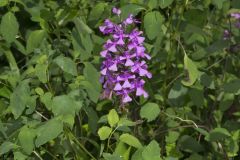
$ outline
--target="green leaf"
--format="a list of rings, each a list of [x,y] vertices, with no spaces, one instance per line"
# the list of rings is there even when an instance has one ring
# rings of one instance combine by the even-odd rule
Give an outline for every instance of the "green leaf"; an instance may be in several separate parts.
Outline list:
[[[202,11],[199,9],[192,9],[190,10],[189,10],[185,12],[184,13],[184,17],[189,24],[191,24],[195,25],[199,27],[204,26],[204,23],[208,20],[206,19],[207,13],[207,12]]]
[[[211,141],[211,142],[215,141],[224,140],[226,138],[231,137],[231,135],[227,129],[223,128],[216,128],[211,131],[210,132],[205,138],[207,141]]]
[[[224,84],[223,87],[224,91],[227,93],[233,93],[239,95],[240,93],[240,79],[236,79],[234,80],[233,80],[229,82]]]
[[[12,150],[15,149],[19,147],[19,146],[11,142],[7,141],[3,142],[0,146],[0,156],[10,151],[14,151]]]
[[[0,26],[0,30],[2,35],[5,40],[9,43],[13,42],[16,38],[17,32],[18,34],[19,26],[19,25],[15,16],[12,12],[8,12],[4,15],[3,15]]]
[[[44,123],[44,124],[37,128],[37,137],[35,141],[36,148],[37,147],[38,147],[46,143],[51,140],[55,139],[61,132],[62,134],[63,128],[63,123],[57,119],[55,118],[56,119],[52,119]]]
[[[107,153],[103,153],[104,160],[123,160],[121,156],[114,153],[113,154]]]
[[[160,152],[160,148],[158,143],[154,140],[149,143],[147,147],[145,147],[142,153],[143,160],[161,160],[160,155],[161,157]]]
[[[74,58],[78,58],[80,54],[80,59],[82,62],[89,59],[92,55],[92,51],[94,46],[93,45],[92,39],[90,34],[83,34],[86,32],[81,32],[77,30],[74,28],[72,32],[72,41],[74,50],[73,54]]]
[[[144,27],[147,35],[150,40],[152,40],[158,36],[160,34],[161,30],[162,23],[164,22],[164,18],[158,11],[155,11],[147,13],[144,17]]]
[[[121,12],[121,17],[124,19],[128,17],[130,13],[131,14],[136,15],[141,11],[146,9],[145,8],[139,5],[135,4],[128,4],[122,7],[121,8],[122,14]]]
[[[58,56],[58,57],[54,59],[54,61],[63,71],[72,75],[75,76],[77,75],[77,70],[76,65],[73,60],[68,57]]]
[[[169,131],[168,135],[166,137],[166,142],[169,143],[173,143],[177,140],[178,140],[180,134],[178,133],[180,132],[173,131]]]
[[[8,4],[8,0],[1,0],[0,3],[0,7],[6,6]]]
[[[197,88],[191,88],[189,91],[189,95],[194,105],[196,105],[198,107],[203,107],[204,101],[204,95],[202,87],[201,89]]]
[[[91,21],[95,20],[99,20],[99,16],[100,18],[102,14],[103,14],[104,10],[107,5],[107,3],[103,3],[101,2],[97,4],[96,4],[92,9],[90,13],[89,18],[88,20]]]
[[[127,119],[128,118],[120,118],[119,123],[118,121],[118,126],[132,126],[136,125],[136,123],[132,121]]]
[[[182,136],[178,142],[179,147],[183,150],[187,152],[200,152],[204,150],[204,149],[195,139],[190,136],[186,135]]]
[[[51,110],[52,100],[53,94],[52,96],[51,92],[46,92],[45,94],[40,97],[41,102],[45,105],[48,110]]]
[[[159,106],[155,103],[148,103],[146,104],[141,108],[140,113],[141,118],[146,118],[148,122],[152,121],[156,119],[160,112]]]
[[[5,85],[4,87],[0,88],[0,96],[3,97],[7,98],[8,100],[10,98],[11,92]]]
[[[91,28],[90,29],[88,25],[86,25],[86,24],[83,20],[79,18],[75,18],[74,21],[75,25],[77,28],[79,33],[86,33],[91,34],[93,32]]]
[[[35,68],[35,74],[39,79],[42,83],[46,83],[48,79],[47,74],[48,65],[46,64],[37,64]]]
[[[172,2],[175,0],[159,0],[159,4],[162,9],[166,8],[167,7],[172,4]]]
[[[16,152],[14,152],[14,160],[25,160],[29,157],[28,156],[18,151]]]
[[[33,152],[34,146],[34,139],[36,135],[35,130],[33,129],[31,129],[27,127],[23,127],[20,132],[18,136],[19,141],[23,149],[28,155],[31,154],[32,150]]]
[[[119,117],[115,109],[114,109],[110,110],[110,111],[107,118],[108,118],[108,122],[111,127],[114,127],[119,121]]]
[[[27,81],[25,81],[21,82],[14,90],[13,93],[10,97],[10,108],[13,114],[15,119],[16,119],[21,115],[25,108],[29,100],[30,89]]]
[[[98,134],[100,138],[100,140],[104,140],[108,138],[112,131],[112,129],[106,126],[101,127],[98,131]]]
[[[96,132],[99,118],[95,110],[91,107],[86,107],[84,106],[83,108],[85,111],[88,117],[88,123],[90,130],[94,133]]]
[[[186,86],[190,86],[194,84],[197,79],[199,75],[199,72],[195,63],[185,54],[184,59],[184,67],[187,72],[188,75],[187,80],[182,80],[182,84],[184,84]]]
[[[32,31],[29,36],[27,40],[27,43],[26,50],[28,54],[32,52],[37,48],[39,47],[43,40],[46,34],[44,30],[34,30],[36,31]]]
[[[137,138],[127,133],[123,134],[122,134],[119,139],[121,139],[119,140],[127,144],[136,148],[141,148],[142,146],[142,145]]]
[[[101,87],[101,85],[99,81],[100,77],[100,74],[96,69],[91,63],[84,63],[85,65],[85,67],[83,71],[84,76],[86,81],[84,81],[80,84],[87,90],[88,95],[93,102],[97,103],[98,99],[100,95]]]
[[[70,114],[70,115],[74,116],[76,111],[79,111],[82,106],[77,103],[76,102],[73,98],[67,95],[60,95],[62,96],[57,96],[53,98],[52,102],[52,106],[51,107],[53,112],[55,116],[62,115],[66,115]]]
[[[137,151],[132,155],[131,160],[143,160],[142,153],[145,148],[146,147],[142,147],[142,148],[137,149]]]

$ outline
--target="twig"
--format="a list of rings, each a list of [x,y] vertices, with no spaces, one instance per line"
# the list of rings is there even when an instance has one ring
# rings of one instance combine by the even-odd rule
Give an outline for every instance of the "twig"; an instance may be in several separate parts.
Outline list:
[[[35,151],[32,152],[41,160],[43,160],[43,158]]]
[[[36,113],[44,119],[47,120],[49,119],[36,110],[35,111]]]

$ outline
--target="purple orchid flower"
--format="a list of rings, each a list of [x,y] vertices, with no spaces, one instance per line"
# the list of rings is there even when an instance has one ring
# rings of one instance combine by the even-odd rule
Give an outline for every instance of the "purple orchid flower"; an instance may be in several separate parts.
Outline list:
[[[129,32],[126,30],[126,26],[135,24],[139,23],[131,13],[128,17],[119,24],[116,24],[107,19],[104,21],[104,25],[99,27],[101,32],[106,35],[110,35],[111,38],[107,40],[104,46],[104,50],[99,53],[104,59],[102,63],[101,70],[101,76],[100,81],[103,85],[104,90],[103,93],[102,98],[111,98],[114,94],[120,98],[122,105],[132,101],[132,96],[142,96],[147,99],[148,95],[144,88],[145,81],[142,78],[151,78],[152,74],[148,71],[148,67],[145,60],[149,60],[151,57],[145,52],[146,50],[143,44],[145,39],[142,35],[144,33],[136,28]],[[113,7],[113,13],[120,16],[121,10]]]

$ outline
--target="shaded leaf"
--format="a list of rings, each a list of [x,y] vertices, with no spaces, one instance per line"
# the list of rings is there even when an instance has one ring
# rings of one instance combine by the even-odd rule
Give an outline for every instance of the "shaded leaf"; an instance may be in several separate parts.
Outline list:
[[[15,16],[12,12],[8,12],[4,15],[3,15],[0,26],[0,30],[3,37],[8,43],[10,43],[14,41],[15,41],[16,37],[17,34],[19,29],[19,25]]]
[[[148,103],[146,104],[141,108],[140,113],[141,118],[146,118],[148,122],[153,121],[155,119],[156,119],[160,112],[159,106],[155,103]]]
[[[65,72],[75,76],[77,75],[77,70],[76,65],[73,60],[68,57],[58,56],[58,57],[54,59],[54,62]]]
[[[112,129],[106,126],[101,127],[98,131],[98,134],[100,138],[100,140],[104,140],[108,138],[112,131]]]
[[[119,117],[115,109],[114,109],[110,110],[110,111],[107,118],[108,118],[108,122],[111,127],[114,127],[119,121]]]
[[[62,134],[63,128],[63,123],[57,119],[55,118],[56,119],[52,119],[46,122],[35,130],[37,130],[37,137],[35,141],[36,148],[37,147],[38,147],[46,143],[51,140],[55,139],[61,132]]]
[[[127,144],[136,148],[141,148],[142,146],[142,145],[137,138],[127,133],[123,134],[119,137],[120,141],[121,141]]]
[[[164,18],[158,11],[155,11],[147,13],[144,17],[144,27],[147,35],[150,40],[152,40],[158,36],[160,34],[161,30],[161,26],[164,20]]]
[[[158,143],[154,140],[152,141],[148,144],[149,145],[145,147],[142,153],[143,160],[161,160],[160,155],[161,157],[160,152],[160,148]]]
[[[190,86],[194,84],[197,79],[199,75],[199,72],[195,63],[185,54],[184,59],[184,67],[187,71],[188,75],[187,80],[182,80],[182,84],[184,84],[186,86]]]

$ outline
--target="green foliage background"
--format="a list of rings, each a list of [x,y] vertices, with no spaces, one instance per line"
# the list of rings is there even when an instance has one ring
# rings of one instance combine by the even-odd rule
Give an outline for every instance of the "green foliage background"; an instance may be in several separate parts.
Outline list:
[[[229,17],[230,13],[240,11],[240,0],[123,0],[109,1],[97,0],[0,0],[0,146],[0,159],[14,159],[18,160],[31,159],[71,159],[86,160],[91,159],[120,160],[175,160],[179,159],[196,160],[240,159],[239,145],[240,140],[240,51],[238,42],[240,38],[239,30],[234,27],[233,20]],[[152,57],[149,65],[154,77],[146,83],[146,88],[150,95],[148,99],[137,99],[122,110],[117,105],[116,101],[100,100],[101,88],[99,81],[99,71],[101,60],[99,53],[106,38],[99,32],[98,28],[106,18],[115,19],[111,12],[113,6],[121,7],[123,18],[132,13],[143,22],[137,27],[145,32],[146,40],[145,46]],[[231,30],[233,36],[228,40],[223,40],[223,32],[225,28]]]

